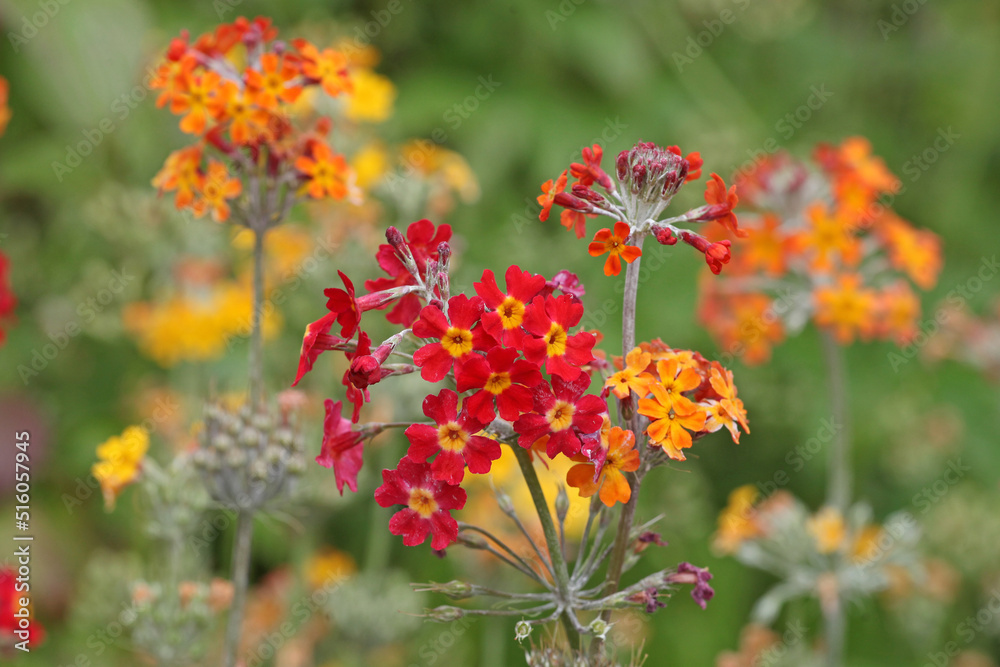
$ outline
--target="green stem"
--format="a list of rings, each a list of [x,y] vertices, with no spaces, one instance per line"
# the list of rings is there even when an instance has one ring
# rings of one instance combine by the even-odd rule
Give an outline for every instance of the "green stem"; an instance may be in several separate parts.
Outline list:
[[[834,429],[834,435],[829,456],[827,503],[843,513],[847,510],[850,500],[851,491],[850,452],[851,431],[847,401],[847,387],[846,372],[842,348],[828,332],[823,332],[822,339],[824,356],[828,371],[831,413]]]
[[[261,226],[251,226],[254,236],[253,261],[253,294],[252,325],[249,356],[249,365],[250,405],[255,410],[261,407],[263,403],[263,342],[262,327],[264,295],[263,276],[263,252],[265,228]]]
[[[517,445],[510,445],[516,456],[523,476],[528,487],[542,527],[555,579],[557,594],[565,605],[569,598],[569,571],[561,550],[557,531],[529,452]],[[571,611],[564,611],[560,616],[570,645],[576,649],[580,648],[581,639],[570,615]]]
[[[846,636],[846,619],[842,602],[838,592],[838,597],[834,609],[824,609],[825,641],[825,667],[841,667],[842,663]]]
[[[245,607],[248,586],[253,527],[253,510],[239,509],[237,513],[237,524],[233,550],[231,575],[234,591],[227,626],[225,638],[224,663],[225,667],[235,667],[236,663]]]

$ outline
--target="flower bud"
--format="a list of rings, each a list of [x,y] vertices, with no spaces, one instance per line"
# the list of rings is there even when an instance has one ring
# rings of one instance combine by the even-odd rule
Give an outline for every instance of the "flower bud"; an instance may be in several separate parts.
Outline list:
[[[451,622],[462,618],[465,614],[463,609],[452,606],[440,606],[430,610],[428,610],[428,616],[432,619],[441,622]]]
[[[530,623],[524,620],[520,620],[515,625],[515,639],[520,642],[529,637],[533,628]]]
[[[613,624],[610,624],[599,617],[595,619],[588,625],[588,629],[593,636],[601,640],[605,640]]]

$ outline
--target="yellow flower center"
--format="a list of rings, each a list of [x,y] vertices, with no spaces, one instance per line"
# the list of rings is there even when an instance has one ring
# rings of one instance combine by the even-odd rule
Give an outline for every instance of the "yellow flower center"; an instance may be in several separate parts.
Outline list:
[[[518,327],[522,324],[525,311],[525,306],[521,301],[509,296],[497,307],[496,312],[500,317],[502,325],[504,329],[512,329]]]
[[[487,380],[485,384],[484,389],[490,393],[496,395],[500,394],[511,386],[512,382],[509,373],[502,372],[500,373],[492,373]]]
[[[566,351],[568,334],[565,329],[557,323],[553,322],[548,333],[546,334],[545,339],[547,346],[547,355],[550,357],[562,356]]]
[[[565,430],[571,426],[575,409],[575,405],[562,401],[558,401],[546,412],[546,418],[553,432],[557,432]]]
[[[471,331],[455,327],[450,327],[440,341],[443,347],[451,356],[458,358],[472,351],[473,345],[472,341],[473,337]]]
[[[438,430],[438,439],[439,445],[443,450],[450,451],[461,451],[465,446],[469,438],[469,434],[462,429],[456,422],[449,422],[440,426]]]
[[[410,497],[408,507],[418,513],[422,518],[427,519],[438,509],[438,504],[430,491],[422,488],[413,488],[410,493]]]

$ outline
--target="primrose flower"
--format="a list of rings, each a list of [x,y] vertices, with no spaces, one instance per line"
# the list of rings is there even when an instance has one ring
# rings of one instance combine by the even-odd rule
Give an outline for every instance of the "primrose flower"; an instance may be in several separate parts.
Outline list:
[[[317,463],[327,468],[333,468],[338,491],[342,496],[345,483],[352,492],[357,492],[357,476],[362,466],[364,432],[354,430],[352,422],[342,417],[342,402],[326,398],[324,402],[325,410],[323,440],[320,454],[316,458]]]
[[[423,346],[414,354],[414,364],[421,368],[421,377],[430,383],[440,381],[451,371],[455,363],[466,358],[475,351],[486,351],[496,344],[479,323],[484,308],[482,298],[476,297],[470,298],[461,293],[448,301],[448,316],[436,305],[425,306],[421,311],[420,318],[413,324],[413,334],[418,337],[438,340]]]
[[[610,428],[606,434],[602,433],[601,443],[606,452],[603,465],[598,469],[594,463],[581,463],[571,468],[567,474],[567,484],[578,489],[581,496],[586,498],[598,493],[600,499],[606,506],[613,507],[616,502],[627,503],[631,496],[631,488],[624,473],[636,471],[641,463],[639,453],[635,448],[635,437],[632,431],[615,426]]]
[[[431,548],[440,551],[458,539],[458,524],[449,512],[464,508],[467,497],[465,490],[453,484],[437,479],[433,473],[430,464],[416,462],[404,456],[396,470],[386,470],[382,472],[383,484],[375,492],[375,500],[382,507],[405,505],[403,509],[394,514],[389,524],[390,533],[402,536],[405,546],[415,546],[423,543],[429,534],[432,538]]]
[[[591,256],[597,257],[607,253],[609,254],[604,266],[604,274],[607,276],[620,275],[622,260],[630,264],[642,254],[641,248],[627,244],[631,230],[628,224],[620,221],[615,223],[613,232],[609,229],[602,229],[596,233],[593,241],[588,248]]]
[[[583,314],[583,306],[575,297],[566,294],[556,297],[546,297],[536,296],[528,307],[524,321],[524,328],[538,338],[524,338],[523,343],[524,356],[531,362],[544,367],[547,372],[569,382],[576,380],[582,373],[581,367],[594,359],[592,352],[596,340],[593,334],[584,331],[570,335],[569,330],[581,321]]]
[[[107,510],[113,509],[117,498],[125,487],[134,482],[140,473],[143,461],[149,446],[149,434],[145,428],[138,426],[130,426],[119,436],[113,436],[96,448],[99,461],[92,466],[92,473],[101,486]]]

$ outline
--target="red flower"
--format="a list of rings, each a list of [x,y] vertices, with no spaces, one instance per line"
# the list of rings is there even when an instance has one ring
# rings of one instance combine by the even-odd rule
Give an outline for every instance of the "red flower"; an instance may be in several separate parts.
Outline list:
[[[336,314],[336,320],[342,326],[340,337],[351,338],[357,330],[362,315],[355,294],[355,289],[351,280],[342,272],[338,270],[338,274],[343,282],[346,289],[330,288],[324,290],[324,295],[328,297],[326,307],[332,313]]]
[[[735,185],[731,186],[727,192],[723,179],[716,174],[712,172],[711,180],[707,182],[705,194],[706,203],[710,205],[713,210],[711,216],[704,218],[716,220],[738,237],[747,237],[750,233],[737,227],[738,222],[733,210],[739,201]]]
[[[533,412],[521,416],[513,423],[513,428],[519,435],[518,444],[525,449],[530,448],[540,439],[547,436],[547,454],[551,459],[561,452],[570,458],[579,453],[582,445],[580,435],[589,435],[599,431],[603,423],[603,415],[607,410],[607,404],[597,395],[583,395],[591,383],[589,374],[581,373],[574,382],[568,382],[557,376],[552,378],[551,389],[547,383],[540,384],[534,388]]]
[[[597,217],[594,215],[585,214],[579,211],[575,211],[568,209],[564,209],[560,215],[560,221],[562,225],[568,229],[572,229],[578,239],[583,238],[586,232],[586,221],[587,217]]]
[[[543,382],[543,378],[537,366],[520,358],[517,349],[495,347],[484,356],[473,355],[456,367],[457,391],[463,392],[473,389],[480,390],[465,399],[464,408],[485,424],[495,419],[494,402],[496,398],[496,410],[504,420],[513,421],[532,404],[533,394],[529,388]]]
[[[621,271],[621,259],[630,264],[642,255],[641,249],[636,246],[627,245],[628,238],[631,232],[630,226],[626,222],[619,221],[614,224],[614,231],[607,229],[602,229],[596,233],[593,240],[589,245],[588,251],[591,256],[596,257],[609,253],[604,265],[604,275],[609,276],[618,276]]]
[[[684,158],[688,163],[688,172],[684,182],[689,182],[693,180],[697,180],[701,175],[701,169],[703,165],[703,161],[700,156],[700,152],[691,152]],[[678,156],[683,154],[678,146],[670,146],[666,149]]]
[[[25,593],[17,590],[17,571],[11,567],[0,568],[0,647],[12,646],[25,639],[24,633],[26,629],[28,646],[32,648],[36,647],[44,640],[45,632],[40,623],[35,619],[33,611],[29,611],[31,618],[25,619],[16,617],[15,613],[21,609],[20,598],[26,597]],[[22,620],[27,623],[26,628],[21,625]]]
[[[422,462],[437,453],[431,467],[435,478],[453,484],[459,484],[464,476],[464,470],[467,464],[470,471],[477,474],[489,473],[493,461],[501,457],[501,449],[498,443],[488,438],[474,434],[482,430],[485,424],[472,416],[464,406],[460,416],[457,410],[457,393],[444,388],[437,396],[429,395],[423,401],[424,414],[435,421],[436,427],[424,424],[415,424],[407,428],[405,433],[410,443],[407,455],[411,460]]]
[[[358,344],[347,373],[347,378],[350,384],[360,389],[364,389],[371,385],[379,382],[393,372],[381,367],[395,347],[395,340],[381,345],[372,352],[369,337],[365,332],[361,332],[359,337]]]
[[[422,219],[409,225],[406,232],[406,245],[413,257],[420,275],[425,275],[427,261],[437,261],[439,243],[450,241],[451,229],[449,225],[443,224],[436,228],[430,220]],[[365,287],[371,292],[415,284],[417,283],[398,256],[392,244],[381,244],[376,255],[377,263],[391,277],[365,281]],[[420,313],[420,300],[415,294],[404,295],[386,317],[388,321],[405,327],[411,325]]]
[[[0,253],[0,318],[3,318],[13,313],[17,303],[16,297],[10,288],[9,281],[9,259],[2,253]],[[0,328],[0,345],[2,345],[6,337],[5,331]]]
[[[475,291],[490,310],[482,315],[482,325],[485,331],[508,347],[520,347],[523,336],[521,328],[528,303],[545,287],[546,282],[544,276],[531,274],[515,265],[509,267],[504,275],[508,292],[504,294],[499,289],[492,270],[484,270],[481,282],[474,283]]]
[[[352,492],[357,492],[357,477],[363,463],[363,433],[352,429],[352,423],[341,416],[342,402],[325,399],[325,413],[323,440],[320,453],[316,458],[316,462],[325,467],[333,469],[338,490],[342,496],[345,482]]]
[[[570,174],[577,179],[580,184],[588,187],[596,182],[607,190],[614,190],[613,185],[610,178],[600,165],[603,155],[603,150],[599,144],[594,144],[592,148],[584,147],[582,153],[584,164],[574,163],[570,164]]]
[[[537,202],[543,207],[538,217],[542,221],[547,221],[553,204],[557,195],[565,190],[567,182],[567,172],[565,169],[560,176],[554,181],[551,179],[545,182],[541,187],[543,194],[537,197]]]
[[[496,345],[482,327],[475,327],[483,311],[483,300],[477,296],[470,299],[463,293],[451,298],[448,303],[449,321],[439,307],[435,305],[426,306],[420,313],[420,319],[413,324],[413,334],[421,338],[437,338],[438,342],[426,344],[414,353],[414,364],[421,368],[421,377],[428,382],[437,382],[444,378],[452,368],[455,361],[464,358],[475,350],[484,351]]]
[[[424,543],[428,534],[432,535],[431,549],[442,550],[458,539],[458,522],[450,516],[450,511],[464,508],[467,496],[463,488],[434,478],[430,464],[416,462],[404,456],[396,470],[382,470],[383,484],[375,492],[375,498],[380,506],[407,505],[395,514],[389,522],[390,532],[395,535],[403,535],[405,546],[415,546]]]
[[[712,273],[717,275],[721,272],[722,266],[728,263],[731,258],[731,241],[727,239],[719,242],[714,243],[703,237],[695,233],[688,230],[680,230],[679,235],[682,240],[701,252],[705,254],[706,261]]]
[[[592,349],[597,341],[592,333],[585,332],[569,335],[569,329],[579,323],[584,311],[583,305],[574,297],[566,294],[557,297],[535,297],[527,309],[523,325],[529,332],[541,338],[523,340],[524,357],[539,366],[545,365],[546,372],[571,382],[577,379],[582,372],[579,367],[593,360]]]
[[[328,334],[337,318],[337,313],[329,313],[318,320],[307,325],[301,348],[298,371],[292,386],[296,386],[303,376],[310,371],[319,355],[325,351],[344,348],[350,341]]]

